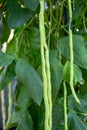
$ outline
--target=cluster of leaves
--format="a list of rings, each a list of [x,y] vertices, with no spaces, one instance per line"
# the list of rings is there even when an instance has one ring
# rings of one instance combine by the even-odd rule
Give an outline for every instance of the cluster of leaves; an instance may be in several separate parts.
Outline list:
[[[16,76],[17,82],[13,98],[13,105],[15,102],[14,112],[12,113],[10,121],[7,126],[7,130],[15,126],[19,130],[44,130],[44,113],[43,90],[43,85],[41,67],[40,41],[39,22],[39,0],[0,0],[1,5],[0,10],[0,48],[2,48],[3,43],[7,41],[7,46],[6,53],[0,51],[0,90],[4,89],[6,85],[13,81]],[[64,98],[63,93],[64,93],[63,88],[63,82],[65,79],[68,93],[67,97],[68,121],[68,125],[69,129],[74,130],[86,130],[87,128],[86,122],[87,104],[86,100],[87,96],[87,64],[87,34],[86,36],[87,30],[86,28],[87,24],[87,4],[86,0],[82,0],[78,1],[79,0],[72,1],[73,17],[72,25],[73,35],[73,41],[74,49],[73,47],[74,55],[74,87],[78,97],[82,103],[80,105],[75,102],[71,93],[69,84],[70,76],[70,58],[69,54],[70,52],[69,48],[68,25],[69,20],[67,2],[64,0],[54,0],[52,3],[47,0],[45,2],[45,16],[46,38],[49,43],[49,33],[50,35],[50,46],[49,44],[50,52],[50,65],[52,89],[53,109],[53,126],[52,130],[64,130],[64,111],[63,106],[64,108],[63,101]],[[8,42],[9,34],[10,36],[11,29],[14,29],[14,35],[11,41]],[[50,30],[50,19],[51,21],[51,33]]]

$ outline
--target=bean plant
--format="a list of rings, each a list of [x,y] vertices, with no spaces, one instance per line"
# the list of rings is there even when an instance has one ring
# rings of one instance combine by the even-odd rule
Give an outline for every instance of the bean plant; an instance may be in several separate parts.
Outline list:
[[[2,124],[3,130],[9,130],[13,128],[17,130],[87,130],[87,67],[87,0],[24,0],[0,0],[0,96],[1,102],[0,107],[2,120]],[[6,88],[8,89],[8,93],[4,93]],[[8,94],[8,100],[4,97]],[[7,108],[5,102],[9,103]]]

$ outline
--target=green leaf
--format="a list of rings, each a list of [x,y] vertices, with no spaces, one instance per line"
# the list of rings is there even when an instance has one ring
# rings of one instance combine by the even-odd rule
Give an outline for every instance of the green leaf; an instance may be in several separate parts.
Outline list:
[[[22,111],[16,111],[18,112],[13,112],[11,118],[11,119],[7,127],[7,129],[9,129],[15,126],[17,126],[17,128],[15,129],[20,130],[25,130],[23,129],[29,130],[33,130],[33,124],[32,119],[28,111],[27,111],[24,113],[20,112]]]
[[[0,38],[1,38],[0,40],[1,40],[1,44],[7,41],[8,39],[10,34],[10,28],[8,27],[7,20],[6,18],[3,18],[3,27],[0,26]],[[1,34],[2,33],[2,34]],[[2,36],[1,36],[2,35]]]
[[[85,113],[86,115],[87,111],[87,95],[86,94],[82,95],[83,94],[79,94],[77,95],[80,101],[80,104],[76,103],[72,95],[69,96],[68,105],[71,110],[73,110],[77,111],[81,113]]]
[[[75,63],[79,66],[83,68],[87,69],[87,59],[86,61],[87,57],[87,49],[85,47],[85,43],[83,37],[78,35],[73,35],[73,47],[74,59],[74,63]],[[69,37],[67,36],[62,38],[58,41],[57,48],[60,54],[64,55],[67,59],[70,59],[69,46]]]
[[[22,59],[19,59],[16,65],[15,72],[16,70],[16,74],[17,76],[19,81],[21,82],[26,86],[31,98],[38,104],[40,104],[42,100],[43,96],[43,91],[42,82],[40,78],[34,68],[26,61]]]
[[[2,12],[0,12],[0,40],[3,36],[4,32],[4,26],[2,18]]]
[[[75,0],[74,4],[73,17],[73,18],[77,18],[80,14],[81,16],[82,10],[84,10],[84,6],[85,6],[87,1],[85,0],[79,0],[81,1]]]
[[[73,64],[74,70],[74,78],[73,81],[75,86],[77,83],[81,83],[81,84],[85,81],[83,81],[81,69],[75,64]],[[66,80],[69,84],[70,80],[70,63],[71,62],[67,61],[64,66],[63,70],[63,74],[64,80]]]
[[[64,130],[65,129],[63,125],[62,125],[55,130]]]
[[[20,58],[25,56],[26,52],[28,52],[28,46],[26,38],[27,40],[26,33],[25,31],[21,36],[20,40],[19,38],[18,47],[18,54],[17,54],[19,58],[20,56]],[[16,56],[16,42],[17,40],[15,36],[13,38],[7,45],[6,53],[11,55]]]
[[[19,86],[20,88],[19,87],[19,92],[17,100],[17,106],[21,111],[25,112],[29,105],[30,101],[31,101],[30,96],[25,86],[21,84],[20,86],[19,85],[19,83],[16,89],[18,89]]]
[[[56,50],[51,50],[50,53],[50,63],[51,73],[51,77],[52,89],[52,93],[53,97],[52,95],[53,99],[55,99],[58,93],[60,86],[61,83],[63,79],[63,66],[59,61],[59,59],[58,54]]]
[[[29,108],[29,111],[32,117],[33,122],[34,126],[34,129],[39,130],[44,130],[44,119],[45,111],[44,108],[45,110],[44,105],[43,101],[42,104],[40,106],[33,102],[32,103]]]
[[[29,113],[28,112],[27,110],[24,116],[24,113],[23,116],[22,114],[23,118],[19,124],[18,123],[17,130],[33,130],[33,124],[32,119]]]
[[[32,47],[37,49],[40,48],[40,36],[39,29],[35,27],[32,27],[28,29],[28,36],[29,42],[31,46]]]
[[[15,75],[15,69],[14,71],[15,67],[15,63],[13,61],[10,65],[5,67],[2,72],[0,76],[0,90],[5,89],[3,88],[7,86],[5,85],[9,85],[7,84],[12,81],[14,79]]]
[[[26,7],[30,8],[30,9],[35,11],[37,8],[39,4],[39,0],[23,0],[24,3]]]
[[[27,8],[22,8],[21,5],[18,4],[16,0],[9,0],[8,5],[7,11],[8,13],[8,24],[10,28],[16,28],[22,25],[28,21],[33,15],[33,12]]]
[[[86,94],[87,90],[87,70],[83,69],[85,70],[82,70],[83,75],[85,83],[84,81],[84,83],[80,88],[81,95],[82,93],[83,95]]]
[[[69,130],[87,130],[87,127],[80,119],[76,114],[75,112],[70,111],[68,115],[68,120]]]
[[[53,115],[52,113],[53,120],[52,124],[53,122],[52,126],[52,130],[56,130],[59,126],[63,125],[64,120],[63,122],[64,118],[63,120],[64,116],[64,109],[63,102],[63,98],[59,98],[59,96],[53,106],[53,112],[52,110]],[[58,128],[58,130],[59,130],[59,129]],[[60,128],[60,130],[61,130],[61,129]]]
[[[7,45],[6,53],[12,55],[14,55],[15,57],[16,47],[16,41],[15,36]]]
[[[10,64],[11,64],[14,59],[15,58],[11,55],[7,55],[9,54],[3,53],[1,50],[0,53],[0,67],[4,67],[9,65]]]
[[[52,91],[53,95],[53,99],[55,99],[57,95],[60,88],[61,82],[62,84],[63,76],[63,67],[61,63],[58,63],[55,70],[51,73],[52,77],[51,75],[52,83],[52,89],[53,87]]]

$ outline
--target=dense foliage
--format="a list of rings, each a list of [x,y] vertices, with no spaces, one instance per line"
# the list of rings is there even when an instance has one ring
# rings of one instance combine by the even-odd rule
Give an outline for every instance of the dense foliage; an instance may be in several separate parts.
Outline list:
[[[11,90],[15,79],[15,87],[14,94],[10,94],[9,101],[11,101],[14,107],[14,111],[12,113],[12,108],[10,108],[9,118],[6,125],[6,129],[8,130],[13,127],[16,127],[17,130],[44,130],[44,117],[45,113],[43,95],[43,87],[41,59],[40,42],[39,19],[39,15],[40,9],[39,0],[0,0],[0,90],[3,90],[8,84],[10,92]],[[67,82],[66,83],[67,91],[67,108],[68,126],[69,130],[87,130],[87,27],[86,29],[87,23],[87,0],[72,0],[72,4],[73,18],[71,27],[73,34],[73,43],[74,61],[73,65],[74,67],[74,81],[73,79],[74,86],[73,86],[79,99],[81,103],[79,105],[73,97],[70,87],[70,56],[68,28],[69,24],[69,13],[67,1],[63,0],[45,0],[44,9],[45,7],[45,16],[44,14],[45,19],[46,39],[49,48],[50,54],[50,69],[51,73],[52,95],[53,106],[52,115],[53,120],[52,125],[52,130],[64,130],[64,92],[63,81]],[[6,42],[7,48],[5,53],[1,51],[4,42]],[[12,29],[14,29],[14,34],[13,38],[9,41],[8,39]]]

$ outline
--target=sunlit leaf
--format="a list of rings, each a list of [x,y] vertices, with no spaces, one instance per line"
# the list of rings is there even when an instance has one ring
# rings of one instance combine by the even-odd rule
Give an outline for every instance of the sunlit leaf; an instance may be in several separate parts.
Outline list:
[[[74,70],[74,78],[73,81],[75,86],[78,82],[79,83],[83,84],[84,81],[82,75],[81,69],[75,64],[73,64]],[[71,62],[67,61],[64,66],[63,71],[63,76],[65,80],[69,83],[70,81],[70,63]]]

